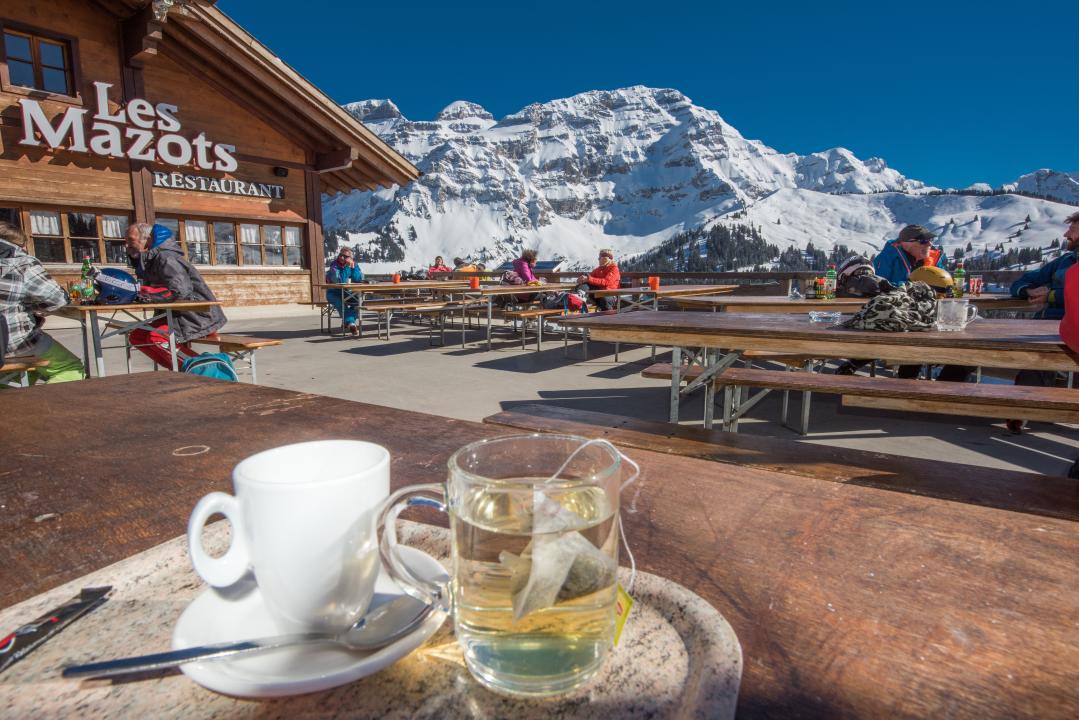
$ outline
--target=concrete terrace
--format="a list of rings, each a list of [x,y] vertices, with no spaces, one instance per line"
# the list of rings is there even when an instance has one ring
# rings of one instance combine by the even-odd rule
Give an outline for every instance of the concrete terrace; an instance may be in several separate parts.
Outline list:
[[[483,333],[473,329],[468,346],[462,350],[459,331],[447,332],[446,347],[429,347],[425,327],[398,322],[391,341],[376,340],[372,332],[359,339],[320,334],[318,312],[301,305],[229,308],[227,332],[283,339],[284,345],[258,351],[260,384],[473,421],[519,404],[538,403],[664,421],[667,415],[669,384],[640,377],[640,372],[650,361],[650,348],[625,347],[615,363],[612,344],[591,342],[589,360],[581,360],[580,344],[570,340],[570,356],[565,358],[560,334],[545,341],[543,352],[534,352],[534,339],[523,352],[518,337],[496,327],[494,351],[478,342]],[[837,396],[815,395],[812,403],[811,435],[802,441],[932,459],[1062,476],[1079,453],[1079,426],[1033,422],[1022,436],[1010,435],[999,420],[841,408]],[[742,433],[800,440],[800,436],[778,424],[780,393],[772,393],[739,425]],[[76,324],[52,317],[47,326],[52,335],[81,357],[81,338]],[[701,392],[682,405],[683,424],[699,426],[702,413]],[[124,372],[124,353],[113,338],[105,360],[110,375]],[[152,370],[149,360],[135,352],[135,372]],[[791,407],[796,413],[799,400],[794,396]]]

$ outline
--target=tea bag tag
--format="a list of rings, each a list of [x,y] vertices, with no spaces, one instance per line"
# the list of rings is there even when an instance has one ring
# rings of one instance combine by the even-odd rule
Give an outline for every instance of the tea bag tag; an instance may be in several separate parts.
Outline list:
[[[616,624],[613,644],[617,646],[624,627],[634,604],[634,600],[623,587],[619,582],[617,588],[616,607]]]

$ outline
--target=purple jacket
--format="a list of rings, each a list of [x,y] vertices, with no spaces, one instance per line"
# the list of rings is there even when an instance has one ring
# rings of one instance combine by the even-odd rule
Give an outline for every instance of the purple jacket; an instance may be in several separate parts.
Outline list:
[[[513,261],[512,266],[514,271],[523,279],[525,283],[534,282],[538,280],[533,274],[531,266],[525,260],[518,258]]]

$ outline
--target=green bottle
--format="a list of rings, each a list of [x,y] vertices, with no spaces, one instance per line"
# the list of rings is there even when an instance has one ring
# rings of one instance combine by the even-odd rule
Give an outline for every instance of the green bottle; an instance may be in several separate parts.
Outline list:
[[[833,299],[836,297],[837,279],[836,269],[834,264],[830,264],[825,276],[826,280],[826,299]]]
[[[964,296],[966,274],[962,260],[957,263],[956,270],[953,277],[953,297],[959,298]]]

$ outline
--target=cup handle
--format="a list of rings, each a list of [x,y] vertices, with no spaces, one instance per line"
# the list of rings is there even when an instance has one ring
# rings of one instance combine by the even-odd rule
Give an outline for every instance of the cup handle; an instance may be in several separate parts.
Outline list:
[[[399,514],[409,507],[421,506],[434,508],[442,512],[448,512],[444,500],[428,497],[433,494],[445,499],[445,490],[441,484],[426,484],[406,487],[394,492],[385,500],[378,513],[377,531],[379,539],[380,556],[384,566],[391,578],[399,584],[405,593],[423,602],[448,612],[450,608],[450,594],[448,582],[440,583],[426,580],[415,575],[399,557],[396,521]]]
[[[967,323],[971,322],[978,317],[979,313],[977,306],[971,305],[967,307],[968,313]]]
[[[196,505],[189,520],[187,533],[189,552],[195,570],[209,585],[216,587],[228,587],[239,581],[246,573],[250,565],[250,558],[242,526],[242,516],[239,504],[235,497],[222,492],[213,492],[203,497]],[[216,558],[209,555],[204,549],[202,543],[202,531],[209,517],[217,512],[225,516],[231,525],[232,531],[231,545],[223,556]]]

